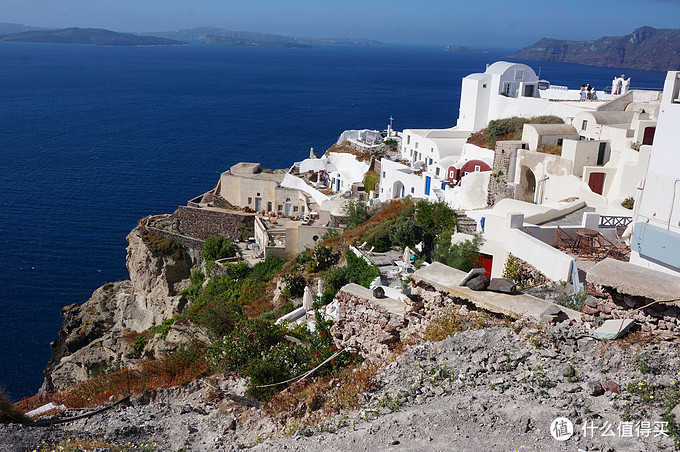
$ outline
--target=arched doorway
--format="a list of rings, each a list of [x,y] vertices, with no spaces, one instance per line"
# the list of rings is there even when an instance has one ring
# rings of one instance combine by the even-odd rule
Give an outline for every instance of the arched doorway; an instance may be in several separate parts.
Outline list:
[[[520,181],[518,195],[517,199],[528,202],[535,202],[536,178],[532,170],[525,166],[521,167]]]
[[[392,195],[393,199],[395,199],[400,198],[404,196],[404,186],[402,182],[400,181],[396,181],[393,185],[392,191]]]

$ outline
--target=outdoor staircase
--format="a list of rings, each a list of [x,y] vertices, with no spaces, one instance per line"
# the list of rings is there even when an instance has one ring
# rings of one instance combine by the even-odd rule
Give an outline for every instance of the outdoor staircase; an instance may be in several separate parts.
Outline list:
[[[473,219],[469,217],[462,211],[456,211],[457,221],[457,232],[473,235],[477,230],[477,222]]]

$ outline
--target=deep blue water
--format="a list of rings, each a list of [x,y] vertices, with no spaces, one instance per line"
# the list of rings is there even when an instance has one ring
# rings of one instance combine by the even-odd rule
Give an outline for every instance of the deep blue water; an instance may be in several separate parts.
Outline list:
[[[214,186],[220,173],[238,161],[261,161],[264,167],[281,168],[307,156],[310,146],[321,152],[330,146],[343,130],[353,128],[385,128],[392,114],[395,129],[451,127],[457,120],[461,77],[473,72],[483,72],[485,65],[499,59],[501,54],[454,54],[426,48],[343,48],[279,49],[195,46],[177,47],[114,48],[0,42],[0,331],[0,384],[14,399],[34,394],[42,382],[42,370],[50,355],[49,343],[58,336],[61,306],[83,302],[100,284],[127,278],[125,266],[125,236],[143,215],[168,212]],[[633,76],[632,86],[662,88],[664,73],[596,68],[576,65],[542,63],[542,77],[576,89],[583,81],[604,88],[621,71]]]

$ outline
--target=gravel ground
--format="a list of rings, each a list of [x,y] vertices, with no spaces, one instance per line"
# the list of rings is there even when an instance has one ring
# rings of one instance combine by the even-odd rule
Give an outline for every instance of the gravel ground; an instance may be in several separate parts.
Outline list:
[[[225,397],[226,393],[243,393],[243,382],[226,379],[202,380],[180,389],[165,389],[133,398],[132,404],[72,423],[45,428],[0,425],[0,443],[3,451],[28,451],[40,444],[73,436],[91,436],[118,443],[157,444],[165,450],[208,451],[237,450],[247,445],[255,450],[313,450],[336,451],[361,450],[580,451],[634,451],[673,450],[673,438],[664,435],[667,428],[660,423],[667,404],[676,400],[675,384],[680,366],[677,343],[628,340],[606,343],[591,338],[586,328],[577,324],[535,327],[520,320],[511,327],[492,327],[459,333],[441,342],[416,344],[380,370],[378,390],[363,395],[363,409],[334,417],[313,427],[285,428],[256,409],[242,406]],[[562,416],[573,422],[573,436],[562,442],[551,436],[551,422]],[[601,436],[610,432],[615,436]]]

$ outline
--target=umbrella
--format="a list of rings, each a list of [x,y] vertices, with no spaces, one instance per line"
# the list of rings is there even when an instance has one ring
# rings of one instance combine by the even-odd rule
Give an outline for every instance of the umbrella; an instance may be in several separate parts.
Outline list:
[[[323,296],[323,284],[322,279],[319,279],[317,285],[317,295],[319,299]]]
[[[305,286],[304,292],[302,300],[302,307],[306,309],[308,311],[312,309],[312,307],[313,301],[311,292],[308,286]]]
[[[409,266],[411,262],[411,256],[412,252],[407,245],[404,250],[403,258],[404,264],[403,264],[405,268]]]

